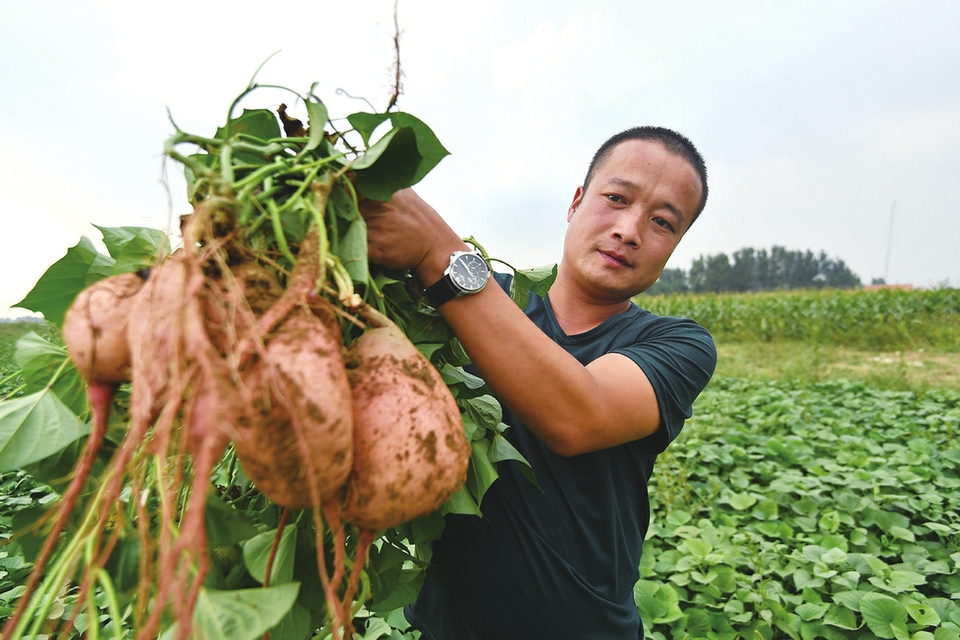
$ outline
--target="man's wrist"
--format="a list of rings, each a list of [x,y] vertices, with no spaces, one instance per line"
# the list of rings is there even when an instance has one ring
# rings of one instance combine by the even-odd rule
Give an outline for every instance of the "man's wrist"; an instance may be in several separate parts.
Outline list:
[[[490,268],[483,255],[475,249],[454,250],[448,258],[447,265],[441,275],[435,283],[423,287],[424,300],[431,307],[438,308],[452,299],[477,293],[485,287],[491,275]]]
[[[468,245],[458,238],[459,243],[451,243],[445,246],[441,249],[432,249],[425,257],[417,267],[414,272],[416,277],[419,281],[423,288],[428,288],[438,282],[443,276],[450,262],[450,256],[457,251],[468,251],[472,249]]]

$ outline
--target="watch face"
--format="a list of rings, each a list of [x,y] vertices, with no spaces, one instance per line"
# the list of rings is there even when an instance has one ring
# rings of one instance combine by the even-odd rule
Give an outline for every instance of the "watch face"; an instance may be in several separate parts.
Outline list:
[[[489,269],[482,257],[473,253],[463,253],[452,263],[450,271],[450,277],[459,288],[467,292],[478,291],[483,288],[489,278]]]

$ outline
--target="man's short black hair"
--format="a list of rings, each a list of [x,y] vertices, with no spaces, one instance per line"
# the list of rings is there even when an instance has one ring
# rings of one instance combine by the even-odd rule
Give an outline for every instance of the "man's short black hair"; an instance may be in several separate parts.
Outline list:
[[[690,140],[684,136],[670,129],[652,126],[642,126],[628,129],[613,136],[601,145],[595,154],[589,166],[583,185],[585,191],[599,166],[607,159],[613,148],[622,142],[629,140],[641,140],[659,143],[668,151],[684,158],[696,171],[700,178],[702,193],[699,205],[692,218],[691,226],[705,207],[708,192],[707,179],[707,170],[702,156]]]

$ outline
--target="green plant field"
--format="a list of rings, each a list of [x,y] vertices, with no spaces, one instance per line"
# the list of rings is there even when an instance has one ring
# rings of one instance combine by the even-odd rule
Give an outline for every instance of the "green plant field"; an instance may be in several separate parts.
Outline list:
[[[638,302],[653,313],[693,318],[713,333],[718,341],[767,341],[787,339],[839,345],[871,350],[896,350],[935,346],[954,351],[960,350],[960,289],[943,288],[932,290],[901,290],[897,289],[859,290],[796,291],[744,294],[691,294],[641,297]]]
[[[46,322],[19,321],[0,323],[0,398],[5,398],[14,393],[22,383],[20,368],[15,361],[14,357],[17,341],[28,332],[33,332],[48,340],[55,342],[61,342],[58,329],[54,326]]]
[[[960,392],[931,390],[925,393],[886,391],[853,382],[748,381],[722,377],[713,380],[695,407],[696,414],[674,445],[660,458],[650,490],[654,513],[636,593],[641,613],[653,638],[902,638],[947,640],[960,635]]]

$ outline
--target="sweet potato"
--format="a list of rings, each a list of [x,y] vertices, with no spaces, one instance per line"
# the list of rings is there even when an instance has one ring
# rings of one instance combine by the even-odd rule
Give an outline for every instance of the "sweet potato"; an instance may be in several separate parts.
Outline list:
[[[461,415],[452,395],[437,371],[396,326],[383,315],[369,309],[364,313],[373,323],[351,347],[347,362],[352,390],[354,414],[354,464],[348,483],[344,518],[361,527],[377,529],[398,525],[435,510],[459,489],[465,481],[471,449],[464,435]]]
[[[93,284],[80,292],[66,313],[62,329],[63,337],[70,356],[85,381],[90,382],[112,383],[129,382],[131,378],[131,362],[127,328],[136,297],[144,285],[144,280],[139,274],[127,273],[112,276]]]
[[[350,401],[350,391],[341,351],[342,339],[332,317],[325,324],[307,307],[299,307],[285,320],[267,342],[264,352],[256,362],[242,371],[243,385],[251,395],[253,413],[234,426],[233,441],[242,467],[257,489],[279,504],[293,508],[318,507],[341,489],[351,469],[353,440],[353,417]]]

